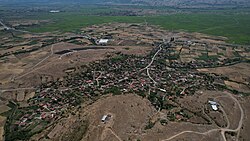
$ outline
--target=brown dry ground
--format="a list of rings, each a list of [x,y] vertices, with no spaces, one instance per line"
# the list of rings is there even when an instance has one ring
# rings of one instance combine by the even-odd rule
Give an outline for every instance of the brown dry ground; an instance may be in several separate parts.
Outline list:
[[[220,141],[223,139],[219,136],[221,136],[219,132],[215,132],[213,133],[212,133],[206,136],[202,135],[195,134],[193,133],[185,134],[181,136],[175,138],[170,141]]]
[[[125,140],[133,139],[135,140],[139,139],[143,141],[157,141],[161,139],[165,139],[170,137],[183,131],[192,131],[205,132],[211,129],[217,128],[215,124],[210,125],[202,124],[194,124],[186,122],[170,122],[164,126],[157,122],[152,129],[145,130],[145,127],[152,116],[158,113],[150,103],[148,100],[133,94],[128,94],[124,95],[112,96],[108,95],[104,96],[94,103],[93,104],[81,109],[76,115],[72,115],[62,120],[54,126],[35,136],[31,139],[37,140],[39,139],[49,141],[43,138],[48,135],[52,140],[58,139],[69,134],[68,131],[70,131],[76,126],[77,120],[82,119],[87,120],[89,125],[85,137],[81,140],[100,141],[102,140],[107,141],[113,140],[115,141],[120,139]],[[178,100],[185,107],[195,111],[200,111],[202,106],[206,105],[206,101],[210,98],[215,98],[223,108],[227,114],[231,123],[230,128],[236,128],[240,117],[239,109],[232,99],[225,97],[224,92],[208,91],[202,91],[204,92],[199,92],[194,96],[187,96]],[[248,132],[250,129],[248,117],[250,113],[249,97],[244,98],[238,98],[244,109],[245,114],[243,127],[241,131],[240,140],[248,140]],[[187,140],[185,141],[200,140],[206,141],[213,140],[220,140],[221,138],[220,134],[214,132],[207,136],[199,135],[192,133],[185,133],[173,139],[174,140]],[[111,114],[112,118],[106,124],[102,123],[100,119],[105,114]],[[203,122],[196,119],[192,119],[198,123],[202,123]],[[216,120],[225,122],[224,119],[216,119]],[[215,118],[222,118],[220,115]],[[30,93],[26,94],[30,96]]]
[[[240,101],[241,104],[243,108],[245,115],[244,119],[243,120],[243,126],[240,131],[240,133],[239,140],[242,141],[249,141],[250,139],[249,132],[250,134],[250,105],[249,100],[250,102],[250,97],[245,97],[244,100]]]
[[[35,67],[32,67],[35,65],[41,60],[50,55],[51,51],[51,46],[46,47],[41,50],[32,52],[31,54],[23,58],[18,58],[13,55],[10,63],[1,62],[0,65],[1,72],[0,77],[0,83],[1,83],[0,87],[3,89],[10,89],[22,87],[24,88],[31,87],[35,87],[41,84],[41,82],[45,83],[49,81],[53,81],[66,75],[64,71],[68,68],[79,66],[85,64],[106,58],[107,54],[111,55],[117,52],[121,52],[125,54],[144,55],[148,53],[152,48],[152,46],[143,46],[145,47],[137,46],[113,46],[114,49],[110,49],[96,50],[92,49],[79,51],[70,55],[64,56],[59,60],[60,55],[54,54],[44,61]],[[8,92],[2,92],[1,97],[5,99],[10,100],[14,99],[20,102],[27,99],[31,96],[24,98],[24,91],[20,90],[16,91]],[[55,44],[53,51],[55,52],[73,48],[80,48],[85,46],[75,45],[75,44],[60,42],[62,43]],[[16,78],[14,82],[10,82],[14,78]],[[20,76],[24,76],[20,78]]]
[[[241,92],[248,93],[250,92],[250,86],[243,84],[242,84],[235,82],[228,81],[224,81],[225,84],[231,88],[237,90]]]
[[[222,106],[226,113],[229,119],[230,125],[230,127],[228,128],[232,129],[236,129],[238,126],[240,118],[240,110],[238,106],[231,98],[227,97],[219,97],[216,99],[220,101],[220,106]]]
[[[66,75],[64,71],[68,68],[82,65],[91,62],[104,59],[109,53],[111,55],[117,52],[122,52],[126,54],[144,55],[150,51],[152,47],[128,46],[130,47],[123,46],[119,47],[117,46],[113,48],[115,49],[94,50],[95,49],[79,51],[69,56],[65,56],[59,59],[59,55],[54,54],[46,60],[34,68],[31,68],[41,60],[50,54],[50,47],[36,52],[32,52],[32,54],[18,61],[18,59],[13,56],[13,64],[9,63],[4,63],[0,64],[1,73],[0,76],[2,85],[0,85],[1,89],[11,89],[18,88],[35,87],[41,84],[41,82],[45,83],[46,82],[56,80],[56,79]],[[21,107],[25,106],[27,105],[26,101],[34,95],[34,90],[17,90],[15,91],[11,91],[1,92],[1,97],[4,102],[0,104],[2,107],[1,111],[5,111],[9,107],[5,106],[8,100],[14,100],[18,101]],[[83,47],[78,45],[67,43],[60,43],[54,45],[54,51],[60,51],[66,49]],[[16,76],[21,76],[27,73],[28,74],[19,79],[16,79],[15,82],[11,82],[11,79]],[[24,63],[19,63],[22,61]],[[14,62],[19,62],[15,63]]]
[[[78,65],[84,64],[98,60],[101,60],[105,58],[107,54],[112,54],[116,52],[121,52],[125,54],[144,55],[150,51],[153,48],[149,46],[142,47],[140,46],[109,46],[115,49],[106,49],[98,50],[92,49],[79,51],[70,55],[63,56],[60,60],[60,55],[54,54],[46,60],[33,68],[38,62],[48,56],[49,56],[51,49],[51,45],[45,49],[39,50],[41,51],[32,52],[31,55],[21,59],[13,56],[12,63],[6,63],[4,62],[0,63],[1,74],[0,75],[1,80],[0,83],[2,83],[1,87],[4,88],[4,84],[9,85],[12,78],[18,78],[14,81],[21,86],[27,87],[36,86],[40,84],[40,76],[52,76],[54,80],[61,77],[65,75],[64,70],[68,68],[77,66]],[[85,46],[76,45],[74,44],[62,42],[54,45],[54,52],[60,51],[73,48],[80,48]],[[18,77],[23,75],[28,74],[20,78]]]
[[[203,69],[199,69],[199,71],[204,72],[213,73],[222,74],[228,77],[232,80],[239,82],[246,83],[244,82],[249,82],[250,78],[249,67],[250,69],[250,64],[248,63],[240,63],[235,65],[224,67],[213,68]]]
[[[5,105],[0,105],[0,114],[5,112],[9,110],[11,109],[7,106]]]
[[[123,140],[134,140],[139,139],[143,141],[156,141],[170,137],[178,133],[186,130],[191,131],[195,131],[204,132],[210,129],[217,128],[213,125],[192,124],[185,122],[169,122],[165,127],[158,122],[157,121],[152,129],[145,130],[145,127],[150,119],[151,116],[157,113],[148,100],[142,98],[136,95],[129,94],[129,95],[112,96],[104,99],[99,100],[95,103],[87,110],[90,114],[88,115],[90,122],[90,126],[86,136],[83,140],[99,141],[103,139],[104,140],[118,140],[117,136]],[[112,114],[112,120],[105,124],[101,123],[100,118],[105,114]],[[181,139],[184,137],[189,136],[190,140],[196,140],[201,139],[196,134],[192,134],[187,133],[180,136],[176,139]],[[208,96],[206,97],[213,97],[218,94],[215,92],[210,92],[199,96],[204,102],[208,99],[202,97]],[[213,136],[204,136],[203,140],[209,140],[213,139]],[[183,101],[189,101],[190,99],[184,97]],[[195,104],[188,104],[190,105],[199,106]],[[197,100],[194,96],[190,96],[191,99],[192,97]],[[113,133],[109,130],[112,129]]]
[[[60,59],[60,55],[56,55],[56,54],[53,55],[42,63],[37,66],[32,72],[27,75],[16,81],[24,87],[36,86],[40,84],[41,82],[40,77],[46,76],[50,76],[51,80],[56,80],[56,78],[59,78],[66,75],[64,71],[68,68],[78,66],[99,60],[104,60],[102,59],[106,58],[107,54],[113,54],[116,52],[121,52],[125,54],[129,54],[142,55],[146,54],[151,48],[152,47],[141,47],[139,46],[129,47],[128,46],[129,50],[125,49],[127,47],[120,47],[116,46],[118,47],[112,47],[115,49],[94,50],[94,49],[79,51],[70,55],[64,56]],[[61,51],[62,46],[64,50],[67,45],[68,49],[73,47],[75,48],[80,46],[68,43],[61,43],[59,44],[55,44],[54,46],[54,50],[57,51]],[[25,74],[31,70],[29,69],[23,73],[19,75]]]
[[[211,125],[193,124],[186,122],[169,122],[165,127],[158,122],[157,121],[152,129],[146,130],[144,128],[150,118],[150,115],[157,113],[147,100],[141,98],[136,95],[130,95],[113,96],[100,100],[95,103],[87,110],[91,112],[88,116],[90,120],[90,126],[86,138],[83,140],[102,140],[99,138],[104,137],[114,140],[118,140],[117,136],[123,140],[133,140],[139,139],[145,141],[157,141],[161,139],[165,139],[183,131],[193,131],[204,132],[210,129],[218,128],[218,126],[214,124]],[[187,108],[196,110],[205,105],[207,100],[210,98],[215,98],[215,100],[219,102],[220,106],[224,109],[226,113],[229,118],[230,124],[230,128],[236,128],[240,119],[240,114],[239,109],[233,100],[227,97],[223,92],[209,91],[204,91],[203,93],[197,96],[190,96],[186,97],[181,100],[182,102],[187,104]],[[186,133],[175,138],[172,140],[202,140],[206,141],[213,140],[220,140],[221,138],[220,133],[214,132],[207,136],[199,135],[192,133]],[[103,114],[112,114],[112,120],[106,124],[102,124],[100,120]],[[226,126],[225,119],[222,113],[215,117],[220,119],[216,119],[217,122],[223,122]],[[246,130],[250,127],[244,125],[245,129],[242,134],[246,134]],[[245,100],[236,96],[239,101],[245,101],[245,104],[247,104]],[[220,112],[210,112],[214,114],[218,114]],[[245,118],[247,118],[249,114],[245,113]],[[241,139],[242,138],[247,139],[247,137],[242,135]],[[137,105],[142,102],[146,104]],[[143,109],[148,109],[148,111],[143,111]],[[197,101],[192,103],[191,100]],[[111,129],[113,133],[109,130]]]
[[[107,128],[111,128],[116,135],[123,139],[128,140],[128,138],[138,134],[139,136],[143,134],[143,129],[145,125],[148,121],[150,116],[152,116],[156,111],[151,105],[149,101],[136,95],[130,94],[128,95],[112,96],[107,98],[101,99],[96,102],[88,109],[87,108],[87,113],[90,125],[86,137],[82,140],[96,141],[100,141],[101,139],[106,140],[110,139],[108,137],[111,132],[106,132]],[[112,114],[111,121],[106,124],[102,123],[100,119],[106,114]]]
[[[191,96],[187,96],[183,98],[179,98],[178,101],[178,102],[182,107],[186,108],[191,111],[197,113],[202,113],[202,116],[211,121],[214,125],[215,126],[225,127],[227,124],[222,112],[223,111],[212,111],[211,107],[208,103],[208,100],[213,100],[219,102],[221,102],[215,97],[219,97],[224,95],[223,92],[211,91],[198,91],[195,95]],[[200,116],[194,115],[191,116],[190,121],[191,123],[202,124],[206,124],[208,123],[205,119]],[[205,111],[206,109],[207,113],[205,113]]]
[[[4,132],[4,125],[6,121],[6,117],[0,116],[0,141],[4,141],[4,136],[3,138]]]
[[[80,111],[80,118],[87,120],[89,124],[87,132],[82,140],[83,141],[106,141],[115,140],[113,141],[122,140],[135,140],[139,139],[143,141],[157,141],[160,139],[164,139],[174,135],[185,130],[197,131],[204,132],[210,129],[212,129],[215,127],[208,125],[200,125],[183,122],[171,122],[164,126],[157,122],[152,129],[145,130],[145,127],[152,116],[158,113],[147,99],[141,97],[137,95],[131,94],[124,95],[120,95],[114,96],[107,95],[85,108]],[[68,118],[63,120],[56,125],[49,131],[45,131],[40,134],[33,137],[32,139],[37,140],[40,138],[42,140],[46,140],[43,138],[47,136],[52,137],[48,140],[53,140],[58,139],[59,136],[63,136],[69,130],[74,127],[70,126],[79,117],[78,113],[76,116],[71,116]],[[106,123],[102,123],[101,119],[104,114],[108,114],[112,115],[111,119]],[[199,139],[197,135],[187,134],[194,139]],[[212,137],[208,136],[203,139],[209,139]],[[187,136],[184,133],[183,136]],[[182,135],[179,137],[182,138]]]
[[[48,140],[53,140],[59,136],[64,136],[68,130],[71,130],[73,124],[78,118],[83,119],[88,121],[88,127],[87,132],[82,140],[83,141],[108,141],[112,140],[116,141],[123,140],[157,141],[166,139],[183,131],[190,131],[205,132],[209,130],[219,128],[216,124],[194,124],[187,122],[171,122],[169,121],[167,125],[162,126],[158,120],[152,128],[146,130],[145,127],[151,118],[158,113],[148,100],[137,95],[133,94],[127,94],[125,95],[120,95],[114,96],[108,95],[104,96],[92,104],[78,111],[76,115],[65,119],[60,122],[49,131],[47,132],[42,132],[38,137],[45,137],[47,133],[51,138]],[[238,124],[240,117],[239,109],[232,99],[225,97],[224,92],[209,91],[205,91],[197,96],[188,96],[180,100],[182,102],[186,104],[187,108],[197,110],[204,105],[209,98],[215,98],[223,108],[229,118],[230,124],[231,122],[230,128],[234,129]],[[221,135],[217,132],[213,132],[208,135],[198,135],[194,133],[185,133],[171,140],[188,141],[198,140],[207,141],[214,140],[218,141],[222,139]],[[247,134],[249,130],[248,121],[249,110],[244,108],[245,115],[244,120],[244,125],[240,137],[242,139],[248,139]],[[104,123],[101,122],[101,117],[106,114],[111,114],[111,119]],[[250,104],[246,102],[250,99],[246,99],[236,98],[243,104],[242,106],[247,108]],[[218,120],[218,122],[223,121],[225,122],[223,116],[216,116],[216,118],[223,118]],[[37,140],[38,136],[34,136],[33,140]],[[193,100],[198,102],[189,102]],[[210,113],[216,113],[215,111]],[[61,125],[65,125],[62,128]]]
[[[213,73],[220,74],[226,76],[231,80],[236,81],[234,82],[225,81],[225,84],[230,87],[239,91],[249,93],[250,91],[249,83],[250,81],[250,75],[249,71],[250,65],[249,63],[241,63],[234,65],[225,67],[211,68],[202,69],[198,69],[198,71],[202,72]],[[239,83],[234,83],[236,82],[241,82]],[[242,83],[244,84],[239,84]]]

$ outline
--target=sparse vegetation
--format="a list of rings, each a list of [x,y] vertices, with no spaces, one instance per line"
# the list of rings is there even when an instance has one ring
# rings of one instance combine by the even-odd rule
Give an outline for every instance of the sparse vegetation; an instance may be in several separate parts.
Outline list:
[[[155,124],[154,122],[148,121],[148,122],[144,129],[147,130],[153,128]]]
[[[165,125],[168,123],[166,119],[161,119],[160,121],[161,125],[165,126]]]
[[[87,131],[88,126],[88,122],[83,120],[81,121],[76,121],[76,123],[72,125],[72,127],[68,132],[63,135],[61,139],[63,140],[61,141],[81,141]]]

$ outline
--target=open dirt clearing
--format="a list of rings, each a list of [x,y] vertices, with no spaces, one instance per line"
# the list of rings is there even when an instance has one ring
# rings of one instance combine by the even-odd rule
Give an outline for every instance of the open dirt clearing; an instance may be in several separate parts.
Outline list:
[[[109,134],[116,134],[120,139],[127,140],[131,136],[138,134],[139,135],[143,135],[142,131],[145,125],[148,121],[150,116],[156,111],[151,105],[149,101],[138,96],[131,94],[126,95],[113,96],[99,100],[91,106],[88,110],[88,117],[90,125],[86,138],[83,140],[95,141],[99,141],[102,139],[107,141]],[[101,122],[101,117],[106,114],[112,114],[110,122],[109,121],[105,124]],[[113,130],[110,133],[109,129]]]
[[[240,63],[235,65],[224,67],[213,68],[203,69],[198,69],[198,71],[212,73],[221,74],[226,76],[230,78],[230,79],[235,81],[244,83],[249,82],[250,78],[249,67],[250,69],[250,64],[248,63]]]

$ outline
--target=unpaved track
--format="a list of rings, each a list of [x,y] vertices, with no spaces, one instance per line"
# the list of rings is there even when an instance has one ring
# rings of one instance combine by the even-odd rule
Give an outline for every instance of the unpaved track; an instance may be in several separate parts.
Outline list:
[[[144,68],[139,71],[142,71],[150,67],[154,61],[156,56],[157,56],[157,54],[163,49],[161,48],[163,47],[159,46],[160,47],[158,51],[156,52],[152,58],[150,63]]]
[[[101,74],[94,80],[97,82],[97,86],[99,86],[99,78],[102,76],[103,72],[99,71],[97,71]]]
[[[123,141],[111,128],[107,128],[107,130],[111,132],[119,141]]]
[[[213,129],[206,132],[202,132],[190,131],[183,131],[173,136],[172,136],[169,138],[162,140],[160,141],[168,141],[173,139],[183,134],[187,133],[191,133],[203,135],[207,135],[212,132],[218,131],[221,129]]]
[[[20,79],[29,74],[41,68],[42,67],[34,69],[36,67],[42,63],[54,54],[54,45],[51,46],[51,52],[50,50],[51,53],[46,57],[40,61],[32,67],[29,69],[31,70],[22,75],[15,78],[13,79]]]
[[[14,91],[27,90],[34,90],[36,88],[32,87],[28,87],[30,88],[22,88],[10,89],[6,89],[0,90],[0,92]]]
[[[155,59],[155,58],[162,49],[161,45],[159,45],[159,49],[158,50],[154,55],[152,58],[150,63],[144,68],[138,71],[140,72],[146,69],[147,70],[147,74],[150,79],[151,80],[155,83],[154,84],[158,83],[150,76],[150,67],[153,63]]]

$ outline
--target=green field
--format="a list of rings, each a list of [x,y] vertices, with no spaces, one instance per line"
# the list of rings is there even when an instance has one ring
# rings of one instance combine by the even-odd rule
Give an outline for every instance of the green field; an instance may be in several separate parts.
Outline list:
[[[176,14],[153,16],[94,16],[82,14],[78,11],[79,12],[65,12],[52,14],[40,15],[35,18],[44,19],[49,19],[54,22],[48,24],[42,25],[38,27],[27,29],[33,32],[61,31],[76,31],[84,27],[95,24],[99,24],[113,22],[136,23],[141,23],[146,20],[149,24],[158,25],[165,29],[172,30],[183,30],[189,32],[199,32],[212,35],[228,37],[228,42],[232,43],[241,44],[250,44],[250,14],[239,13],[235,14],[231,12],[227,13],[202,13],[180,14]],[[107,10],[108,9],[99,9],[99,12]]]

